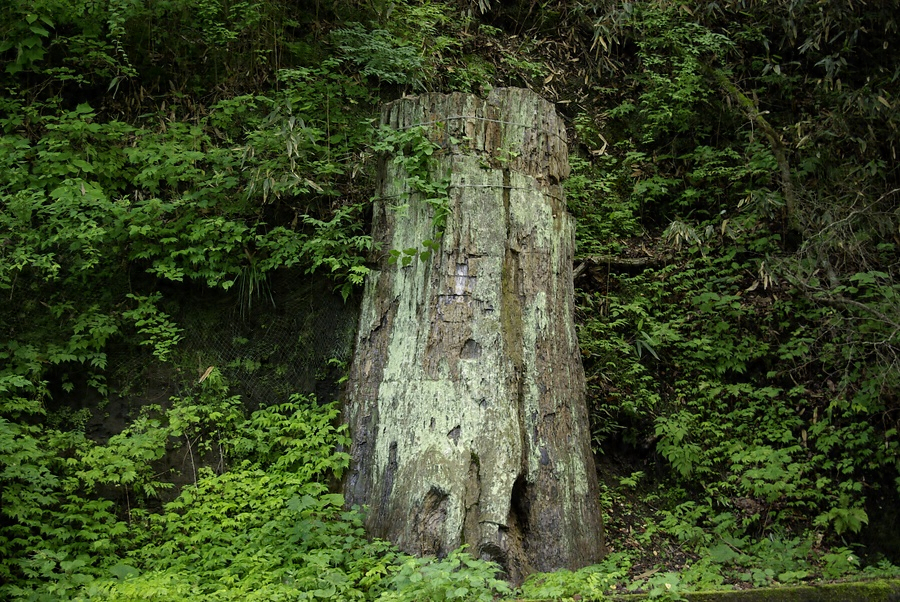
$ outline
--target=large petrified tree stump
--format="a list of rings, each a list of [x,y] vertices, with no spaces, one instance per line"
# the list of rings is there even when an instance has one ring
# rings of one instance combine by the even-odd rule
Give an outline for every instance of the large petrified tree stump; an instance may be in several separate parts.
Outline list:
[[[565,129],[553,106],[528,90],[498,88],[486,100],[466,94],[431,94],[395,101],[384,108],[382,122],[397,130],[423,124],[443,150],[435,155],[435,178],[451,173],[450,210],[439,249],[425,263],[417,260],[406,266],[388,261],[388,250],[415,247],[433,236],[431,208],[412,194],[405,209],[391,208],[409,193],[406,175],[389,156],[383,159],[373,229],[381,250],[365,290],[355,356],[350,372],[345,409],[353,440],[352,464],[344,485],[348,503],[369,506],[366,525],[371,536],[389,539],[409,553],[443,555],[465,543],[473,554],[500,562],[514,581],[533,571],[582,566],[597,562],[605,552],[595,470],[590,449],[583,372],[573,319],[572,261],[575,227],[565,208],[561,180],[569,174]]]

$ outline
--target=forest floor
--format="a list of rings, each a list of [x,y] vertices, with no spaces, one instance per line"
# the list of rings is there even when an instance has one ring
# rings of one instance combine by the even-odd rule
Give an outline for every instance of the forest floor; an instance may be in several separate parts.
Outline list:
[[[767,555],[777,563],[782,543],[777,537],[763,538],[762,545],[772,541],[768,554],[755,553],[742,568],[732,563],[709,563],[709,548],[681,541],[663,523],[668,508],[686,501],[684,491],[675,492],[654,458],[653,450],[642,450],[629,446],[613,447],[596,458],[601,495],[606,541],[609,554],[623,553],[628,557],[627,573],[616,585],[616,590],[631,593],[650,593],[649,583],[657,576],[672,574],[685,576],[693,570],[693,575],[701,574],[700,581],[710,577],[721,583],[711,588],[690,584],[692,577],[687,577],[683,591],[695,591],[707,589],[745,590],[788,585],[816,585],[882,578],[897,578],[896,569],[877,570],[881,555],[874,553],[865,558],[866,547],[851,546],[864,556],[856,560],[855,569],[839,575],[829,575],[822,569],[822,559],[838,551],[818,537],[806,553],[806,557],[796,559],[808,567],[808,575],[787,583],[779,581],[780,575],[764,575]],[[787,548],[784,555],[791,555],[802,546],[796,538],[793,549]],[[738,555],[742,552],[733,548]]]
[[[680,572],[698,560],[700,556],[662,534],[655,534],[659,509],[644,501],[645,495],[651,492],[645,483],[639,483],[640,487],[629,487],[622,484],[622,480],[628,480],[638,473],[645,473],[654,470],[650,461],[622,454],[606,454],[600,456],[598,463],[606,540],[609,553],[624,552],[633,560],[627,581],[646,579],[659,572]]]

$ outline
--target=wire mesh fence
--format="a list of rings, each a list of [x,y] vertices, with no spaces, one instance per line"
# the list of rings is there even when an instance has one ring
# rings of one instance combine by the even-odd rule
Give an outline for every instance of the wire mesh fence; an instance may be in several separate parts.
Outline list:
[[[352,301],[345,301],[331,289],[331,284],[320,278],[312,278],[298,271],[283,270],[271,275],[252,289],[236,287],[227,292],[207,295],[202,298],[182,301],[180,323],[184,329],[184,338],[179,345],[185,362],[201,374],[213,365],[226,377],[233,394],[241,394],[247,407],[257,407],[285,399],[292,393],[336,395],[336,380],[351,357],[357,322],[357,305]]]

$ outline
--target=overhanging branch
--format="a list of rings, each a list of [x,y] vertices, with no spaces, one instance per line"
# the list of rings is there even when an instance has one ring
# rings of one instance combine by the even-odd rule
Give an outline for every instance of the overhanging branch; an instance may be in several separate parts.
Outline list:
[[[704,67],[704,71],[718,83],[723,89],[737,104],[751,121],[755,123],[762,131],[768,140],[779,168],[780,179],[785,202],[789,226],[799,232],[803,232],[796,213],[796,194],[791,173],[790,165],[785,151],[785,147],[782,137],[768,121],[759,110],[755,102],[742,92],[721,69]]]

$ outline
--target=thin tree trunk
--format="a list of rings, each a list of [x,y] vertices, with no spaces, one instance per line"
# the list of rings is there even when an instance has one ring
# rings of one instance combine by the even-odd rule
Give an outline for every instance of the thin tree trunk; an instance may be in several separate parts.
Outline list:
[[[425,263],[417,259],[406,266],[387,261],[387,250],[412,248],[433,237],[431,208],[413,196],[405,209],[391,209],[408,190],[405,175],[388,156],[383,162],[372,230],[381,247],[380,258],[365,287],[356,351],[348,383],[345,413],[353,436],[352,465],[344,484],[347,503],[369,506],[366,525],[371,536],[389,539],[409,553],[443,555],[465,543],[473,554],[500,562],[515,582],[533,571],[578,567],[597,562],[605,552],[596,475],[590,447],[583,372],[573,319],[573,220],[566,211],[561,182],[569,172],[564,125],[551,104],[526,89],[498,89],[486,100],[468,94],[431,94],[387,104],[381,121],[396,130],[427,123],[429,138],[443,146],[435,161],[434,178],[450,173],[450,210],[439,249]]]

